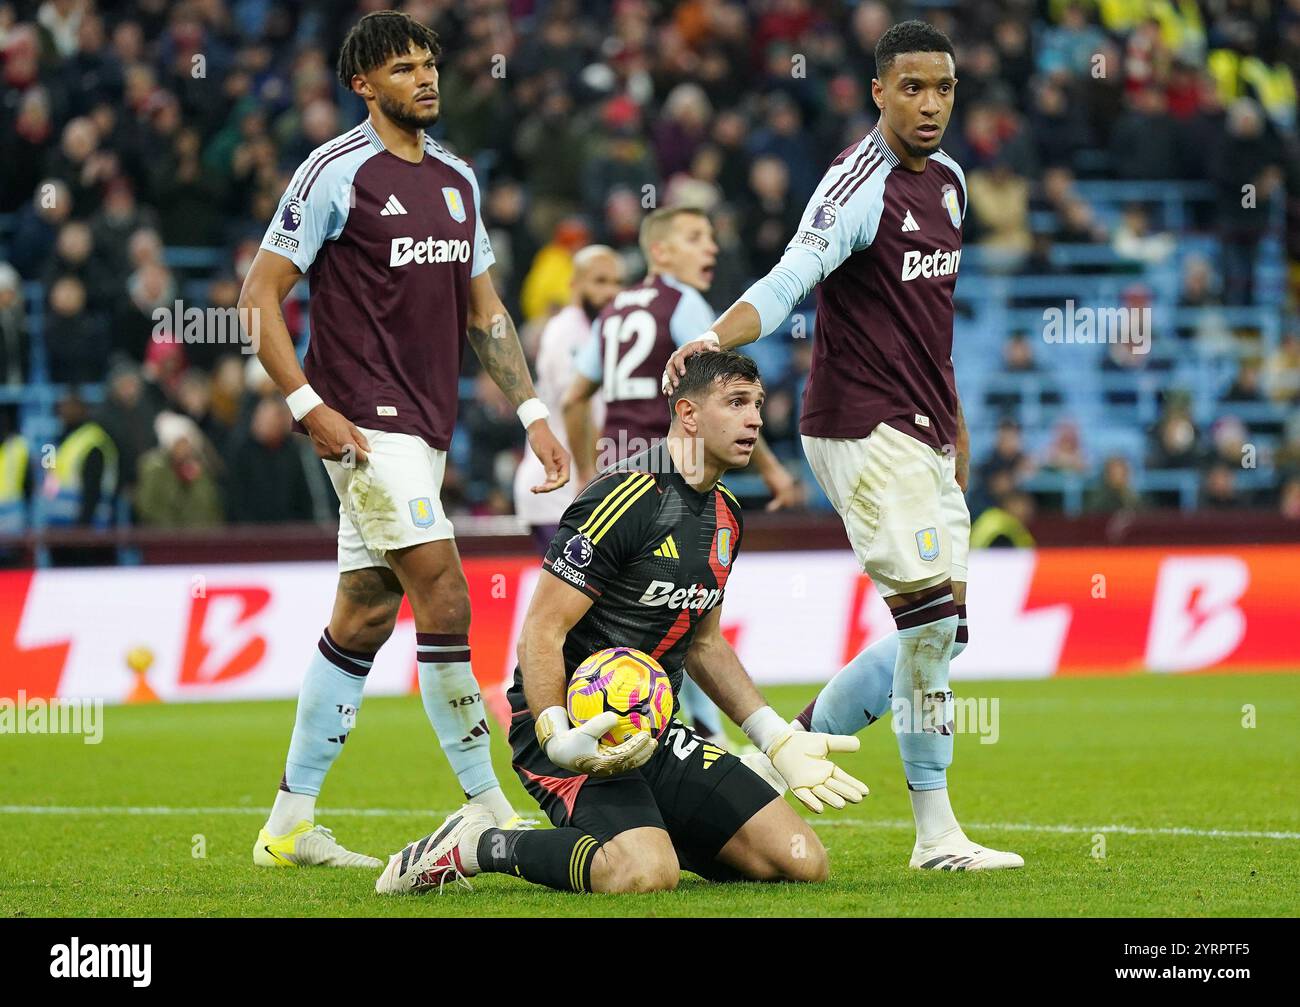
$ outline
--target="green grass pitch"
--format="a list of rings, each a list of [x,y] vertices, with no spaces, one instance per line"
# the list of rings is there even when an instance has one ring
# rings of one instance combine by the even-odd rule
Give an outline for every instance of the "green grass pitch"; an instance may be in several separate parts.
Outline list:
[[[293,717],[292,701],[107,708],[103,743],[87,746],[79,736],[0,736],[0,916],[402,916],[583,915],[652,916],[1005,915],[1295,915],[1300,904],[1300,795],[1296,782],[1300,725],[1300,675],[1139,676],[1125,678],[959,683],[958,694],[999,700],[999,740],[983,745],[976,734],[959,735],[950,779],[956,813],[976,840],[1023,854],[1025,870],[974,875],[909,872],[910,812],[893,736],[886,722],[871,726],[846,767],[873,787],[864,804],[816,818],[816,828],[829,850],[833,879],[823,886],[709,884],[688,874],[677,891],[649,896],[583,896],[550,892],[513,879],[489,876],[439,897],[380,898],[371,871],[262,869],[251,865],[251,848],[280,775]],[[345,845],[383,857],[433,828],[460,800],[417,697],[368,700],[344,753],[327,782],[318,817]],[[533,810],[511,771],[500,733],[493,737],[499,772],[518,808]],[[810,686],[769,689],[777,709],[792,716],[812,695]]]

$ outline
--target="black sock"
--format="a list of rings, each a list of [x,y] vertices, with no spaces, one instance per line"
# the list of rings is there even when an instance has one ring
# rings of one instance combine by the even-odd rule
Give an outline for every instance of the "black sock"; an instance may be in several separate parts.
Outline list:
[[[596,839],[576,828],[569,827],[547,830],[505,830],[494,828],[486,830],[478,841],[477,854],[480,871],[515,875],[529,881],[564,891],[591,891],[591,867],[593,856],[600,844]]]

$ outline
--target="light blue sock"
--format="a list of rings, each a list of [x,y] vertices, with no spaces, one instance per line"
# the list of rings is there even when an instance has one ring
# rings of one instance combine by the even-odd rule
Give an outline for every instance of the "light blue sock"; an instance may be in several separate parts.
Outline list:
[[[417,633],[418,678],[424,707],[442,748],[467,798],[472,798],[499,786],[491,762],[489,728],[479,686],[472,672],[468,635]]]
[[[716,705],[688,675],[683,674],[682,688],[678,698],[682,716],[700,733],[706,735],[714,735],[722,731],[722,714]]]
[[[337,647],[327,629],[319,642],[300,689],[295,722],[281,788],[292,793],[318,796],[329,768],[340,753],[349,733],[355,726],[367,674],[373,662],[374,654],[363,654]]]
[[[893,720],[909,790],[921,791],[946,788],[946,770],[953,756],[952,694],[949,688],[949,661],[958,623],[956,613],[897,631],[898,654],[894,671]],[[950,598],[946,608],[952,609]]]
[[[896,633],[877,640],[861,652],[834,676],[798,718],[807,730],[851,736],[890,712],[899,641]],[[963,640],[954,643],[950,660],[954,659],[967,646]]]

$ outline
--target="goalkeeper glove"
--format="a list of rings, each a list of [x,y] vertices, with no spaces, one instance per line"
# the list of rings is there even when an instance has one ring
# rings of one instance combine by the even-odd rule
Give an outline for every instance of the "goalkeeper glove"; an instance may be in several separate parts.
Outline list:
[[[556,765],[577,773],[601,777],[624,773],[644,765],[656,751],[657,743],[648,732],[639,732],[619,745],[602,747],[597,740],[618,723],[618,715],[609,711],[599,714],[580,727],[570,727],[568,714],[561,706],[546,708],[537,719],[536,730],[539,744],[549,760]]]
[[[764,707],[747,718],[741,729],[770,759],[773,767],[798,799],[814,813],[823,813],[825,804],[840,810],[847,802],[858,803],[870,792],[867,786],[838,767],[827,757],[830,752],[855,752],[860,744],[856,737],[800,731],[794,729],[769,707]]]

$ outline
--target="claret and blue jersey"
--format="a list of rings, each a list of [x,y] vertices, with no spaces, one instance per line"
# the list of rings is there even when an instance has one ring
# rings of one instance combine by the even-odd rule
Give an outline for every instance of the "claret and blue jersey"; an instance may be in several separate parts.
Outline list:
[[[817,315],[812,366],[804,397],[800,428],[806,436],[860,439],[884,422],[938,449],[956,442],[957,395],[952,363],[953,301],[962,245],[961,227],[967,200],[964,172],[942,149],[929,156],[923,171],[913,171],[902,165],[877,128],[834,160],[809,202],[798,229],[775,268],[741,297],[758,309],[763,335],[773,331],[815,287],[817,291]]]
[[[264,237],[261,247],[290,259],[309,278],[311,339],[304,365],[306,377],[325,402],[361,427],[414,434],[439,451],[449,448],[458,408],[458,384],[470,299],[470,282],[496,261],[481,217],[479,188],[470,167],[426,135],[421,162],[411,163],[386,150],[368,121],[315,150],[297,170]]]

